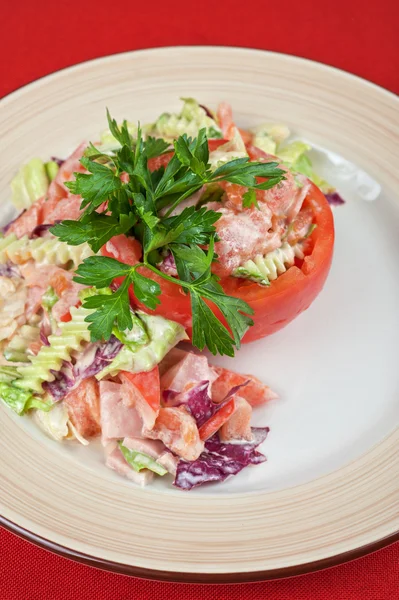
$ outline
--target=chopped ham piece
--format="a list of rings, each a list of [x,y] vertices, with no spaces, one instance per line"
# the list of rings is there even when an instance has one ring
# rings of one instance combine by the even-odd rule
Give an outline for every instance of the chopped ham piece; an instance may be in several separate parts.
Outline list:
[[[82,381],[79,386],[68,393],[63,402],[67,407],[69,417],[73,425],[81,436],[85,438],[96,436],[101,433],[100,420],[99,391],[98,383],[93,376]]]
[[[27,300],[25,308],[26,314],[26,318],[28,319],[35,314],[41,309],[42,305],[42,297],[45,291],[42,287],[38,286],[28,287]]]
[[[219,431],[219,437],[222,442],[230,442],[236,440],[241,440],[252,441],[252,433],[250,423],[252,412],[252,407],[245,399],[239,396],[235,396],[235,408],[233,413],[226,423],[224,423]]]
[[[129,449],[134,451],[143,453],[148,455],[155,460],[165,451],[165,447],[163,443],[158,440],[154,440],[139,438],[130,438],[128,437],[123,439],[123,446]]]
[[[164,373],[161,379],[161,390],[171,390],[179,393],[187,390],[199,383],[203,381],[209,381],[211,387],[213,382],[217,377],[213,369],[208,364],[207,356],[202,356],[189,352],[183,356],[181,360]]]
[[[160,455],[157,460],[158,463],[168,470],[168,472],[175,476],[176,474],[177,469],[177,465],[179,461],[179,458],[170,452],[166,451]]]
[[[69,194],[69,190],[64,184],[64,182],[74,179],[74,173],[77,172],[83,173],[87,171],[80,162],[87,145],[86,143],[82,143],[78,147],[61,165],[54,180],[50,184],[48,192],[49,201],[56,200],[60,200]]]
[[[101,424],[102,434],[102,442],[104,445],[111,440],[122,439],[126,437],[133,438],[142,436],[142,421],[137,411],[133,406],[129,406],[124,402],[123,393],[123,385],[109,381],[101,381],[99,385],[100,391]]]
[[[177,363],[181,361],[188,353],[187,351],[177,348],[172,348],[164,358],[158,366],[159,368],[159,373],[161,377],[172,367]]]
[[[137,473],[126,461],[120,449],[115,445],[110,445],[110,448],[106,449],[106,466],[114,470],[119,474],[142,486],[147,485],[153,479],[154,473],[148,469],[144,469]]]
[[[215,245],[215,251],[218,255],[218,262],[213,270],[220,276],[228,276],[240,265],[258,254],[266,254],[282,245],[280,235],[270,230],[271,226],[271,214],[255,209],[235,212],[227,208],[222,208],[218,210],[222,215],[215,225],[219,240]]]
[[[81,196],[75,195],[69,193],[66,197],[59,200],[57,204],[50,211],[50,205],[45,207],[44,222],[52,224],[63,219],[78,220],[82,213],[80,207],[82,200]]]

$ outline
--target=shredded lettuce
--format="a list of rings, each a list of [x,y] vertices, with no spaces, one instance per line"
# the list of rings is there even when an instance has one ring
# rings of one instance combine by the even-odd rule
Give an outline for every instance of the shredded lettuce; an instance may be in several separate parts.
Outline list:
[[[42,304],[45,309],[49,312],[50,312],[53,307],[59,299],[58,295],[56,293],[52,287],[49,287],[43,295],[42,298]]]
[[[161,476],[163,476],[169,472],[165,468],[146,453],[139,452],[129,449],[124,446],[122,442],[119,442],[119,446],[122,453],[125,459],[132,468],[137,472],[141,471],[143,469],[148,469],[152,471]]]
[[[277,150],[276,154],[292,171],[303,174],[310,179],[313,183],[319,187],[324,194],[334,193],[335,188],[315,173],[311,160],[308,155],[308,153],[311,149],[310,145],[301,141],[294,141]]]
[[[11,366],[0,366],[0,382],[3,383],[10,383],[19,377],[18,370],[17,372],[17,367]]]
[[[11,200],[17,209],[21,210],[29,208],[34,202],[46,194],[49,184],[49,180],[44,162],[38,158],[34,158],[20,168],[16,176],[12,179],[11,184],[12,196]]]
[[[125,370],[131,372],[136,372],[149,371],[162,360],[167,353],[179,342],[188,338],[183,327],[178,323],[169,320],[157,315],[149,315],[140,311],[137,314],[144,326],[148,336],[149,342],[140,346],[125,345],[111,363],[111,364],[96,375],[96,379],[101,379],[108,375],[114,376],[121,370]]]
[[[22,415],[29,410],[33,408],[43,411],[48,411],[52,408],[51,404],[45,402],[31,393],[31,392],[19,389],[8,383],[2,382],[0,384],[0,397],[11,409],[19,415]]]
[[[54,180],[59,170],[59,166],[57,162],[52,160],[46,163],[45,162],[45,167],[48,178],[50,182]]]
[[[35,411],[33,418],[40,427],[48,436],[57,441],[61,441],[70,436],[68,411],[66,406],[62,403],[54,404],[52,410],[48,412],[39,411]]]
[[[182,98],[183,106],[180,113],[163,113],[152,126],[147,126],[149,134],[159,137],[171,142],[184,133],[191,137],[196,137],[200,129],[206,128],[208,138],[222,138],[222,132],[215,119],[209,116],[204,108],[193,98]]]

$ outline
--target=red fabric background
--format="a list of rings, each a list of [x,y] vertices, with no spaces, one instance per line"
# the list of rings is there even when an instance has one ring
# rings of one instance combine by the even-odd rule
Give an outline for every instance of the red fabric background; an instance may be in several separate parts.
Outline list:
[[[1,96],[43,75],[78,62],[108,54],[140,48],[180,44],[214,44],[256,47],[294,54],[317,60],[352,72],[399,93],[399,49],[398,45],[399,3],[395,0],[337,0],[330,2],[317,2],[313,0],[287,0],[280,2],[230,0],[226,2],[177,0],[167,3],[156,0],[140,3],[132,1],[104,2],[89,0],[85,2],[48,2],[41,0],[18,0],[4,3],[2,7],[0,44],[2,60],[0,87]],[[202,600],[261,600],[399,600],[399,543],[369,556],[339,567],[293,579],[240,586],[192,586],[143,581],[103,572],[68,561],[35,547],[5,531],[0,530],[0,598],[6,600],[77,600],[94,598],[98,600],[157,599]]]

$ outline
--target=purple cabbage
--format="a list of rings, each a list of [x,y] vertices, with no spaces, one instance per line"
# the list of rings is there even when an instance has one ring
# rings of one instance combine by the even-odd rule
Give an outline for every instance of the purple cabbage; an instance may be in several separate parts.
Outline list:
[[[20,272],[17,266],[11,264],[11,263],[7,263],[5,264],[1,264],[0,267],[0,276],[9,277],[21,277]]]
[[[345,201],[337,192],[333,192],[333,193],[324,194],[327,200],[330,205],[335,206],[341,205],[345,203]]]
[[[40,331],[40,340],[44,346],[50,346],[50,342],[49,342],[47,333],[46,332],[45,327],[41,326]]]
[[[51,156],[50,159],[51,161],[56,162],[59,167],[66,161],[64,160],[54,156]]]
[[[64,361],[62,366],[59,371],[52,370],[50,371],[54,377],[54,380],[50,382],[44,382],[42,387],[47,392],[51,394],[56,402],[62,400],[75,385],[76,381],[73,375],[73,367],[70,362]]]
[[[172,276],[177,276],[178,274],[175,261],[173,254],[170,251],[164,258],[162,262],[158,265],[160,270],[166,274]]]
[[[199,105],[205,112],[208,117],[214,120],[215,118],[213,114],[205,105],[199,104]]]
[[[123,346],[122,342],[113,335],[110,338],[107,342],[97,345],[93,344],[89,345],[84,353],[78,359],[74,367],[74,375],[78,381],[95,375],[105,368],[116,356]],[[93,353],[93,358],[88,365],[88,359],[92,358],[87,353]]]
[[[53,224],[42,224],[37,226],[30,232],[29,237],[30,239],[42,237],[45,235],[52,226],[61,221],[57,221]]]
[[[178,463],[174,485],[180,489],[189,490],[204,483],[217,482],[222,482],[230,476],[235,475],[247,466],[254,464],[259,464],[267,460],[265,456],[255,449],[265,440],[270,429],[266,427],[264,428],[252,428],[253,438],[253,442],[246,442],[242,444],[222,443],[217,433],[205,442],[205,449],[197,460],[190,462],[180,459]]]
[[[162,393],[165,406],[177,406],[184,405],[192,415],[196,421],[198,427],[200,427],[214,415],[231,397],[237,393],[239,389],[250,383],[248,381],[232,388],[221,403],[217,403],[213,402],[209,393],[210,381],[203,381],[186,392],[177,393],[172,390],[166,390]]]
[[[60,371],[51,371],[55,378],[53,382],[45,382],[42,387],[52,395],[55,401],[60,401],[74,388],[78,386],[83,380],[97,374],[113,360],[121,349],[123,345],[113,334],[110,339],[106,342],[98,344],[89,344],[73,365],[65,360]]]

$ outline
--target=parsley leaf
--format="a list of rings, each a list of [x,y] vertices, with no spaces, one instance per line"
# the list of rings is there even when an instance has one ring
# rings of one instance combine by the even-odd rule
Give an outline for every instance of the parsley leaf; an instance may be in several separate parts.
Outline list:
[[[160,303],[160,301],[158,297],[161,293],[161,289],[159,284],[151,279],[145,277],[135,270],[132,274],[132,278],[134,293],[137,299],[144,304],[153,311]]]
[[[203,351],[206,346],[213,355],[219,354],[234,357],[234,343],[227,330],[222,324],[209,307],[197,292],[191,292],[191,304],[193,319],[193,334],[192,341],[194,346]]]
[[[65,182],[65,184],[73,194],[81,195],[83,199],[81,204],[81,208],[86,208],[87,212],[91,212],[97,208],[108,199],[111,194],[122,187],[122,183],[119,177],[117,177],[111,168],[84,157],[80,161],[85,168],[91,173],[88,174],[77,173],[74,181]]]
[[[88,315],[85,320],[90,323],[89,327],[92,342],[104,339],[109,339],[112,333],[115,323],[120,331],[124,331],[127,329],[131,329],[133,325],[129,301],[128,289],[129,285],[128,277],[117,290],[110,295],[99,295],[91,296],[84,301],[83,306],[89,309],[96,309],[96,311]]]
[[[85,259],[81,265],[77,269],[74,281],[81,284],[101,288],[109,286],[115,278],[128,275],[132,267],[110,257],[97,256],[93,256]]]
[[[172,240],[176,243],[182,243],[204,245],[208,244],[211,236],[215,234],[215,229],[214,224],[223,215],[212,210],[208,210],[204,207],[198,210],[194,207],[187,207],[177,216],[164,219],[163,223],[168,229],[176,231],[176,237]]]
[[[243,194],[243,199],[242,201],[243,207],[248,208],[252,208],[250,207],[255,206],[258,210],[259,208],[258,202],[256,196],[256,191],[253,189],[251,189],[249,190]]]
[[[120,128],[115,119],[112,118],[107,108],[107,118],[110,131],[113,136],[122,146],[127,145],[125,146],[131,147],[132,143],[132,139],[128,130],[127,123],[125,120]]]
[[[145,152],[147,159],[157,157],[164,153],[164,152],[170,148],[170,144],[161,138],[147,137],[145,144]]]
[[[138,220],[132,213],[128,215],[121,214],[119,219],[103,214],[93,212],[79,221],[65,220],[53,226],[50,230],[52,234],[58,237],[61,241],[65,241],[72,245],[78,245],[87,242],[94,252],[98,252],[105,243],[113,236],[125,233],[131,229]]]

